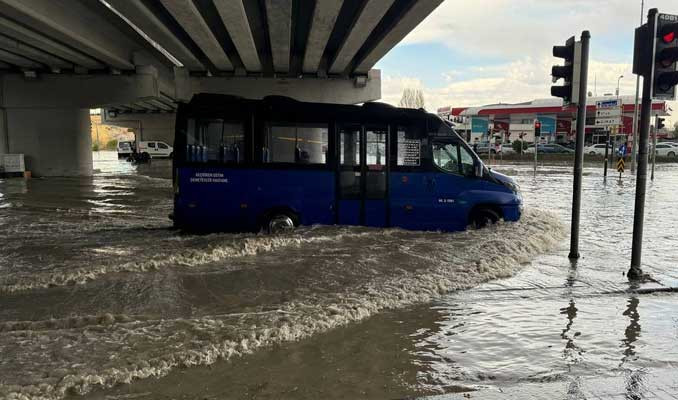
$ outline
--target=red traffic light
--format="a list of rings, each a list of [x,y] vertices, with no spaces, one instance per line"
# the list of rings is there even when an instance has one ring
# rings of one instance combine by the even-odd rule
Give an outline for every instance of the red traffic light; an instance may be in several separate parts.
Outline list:
[[[660,27],[659,34],[658,36],[661,37],[664,43],[668,44],[672,42],[677,38],[678,34],[678,23],[673,23],[669,24],[665,24]]]
[[[541,128],[541,122],[539,121],[535,121],[535,125],[534,123],[535,128]]]

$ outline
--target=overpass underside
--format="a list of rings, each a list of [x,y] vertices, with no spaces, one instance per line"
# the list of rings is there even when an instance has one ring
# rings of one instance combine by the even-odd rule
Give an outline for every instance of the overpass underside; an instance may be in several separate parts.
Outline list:
[[[0,0],[0,153],[25,153],[28,167],[37,175],[87,175],[92,174],[88,108],[105,108],[106,122],[128,127],[136,131],[139,139],[172,141],[175,105],[200,92],[222,93],[254,98],[270,95],[284,95],[307,101],[357,103],[381,98],[381,75],[372,67],[440,4],[440,0]]]

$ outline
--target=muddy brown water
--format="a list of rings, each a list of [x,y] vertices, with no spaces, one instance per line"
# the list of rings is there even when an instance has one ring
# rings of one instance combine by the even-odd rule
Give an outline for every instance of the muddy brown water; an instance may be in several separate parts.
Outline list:
[[[570,166],[542,166],[535,178],[529,165],[506,164],[494,167],[519,179],[527,206],[522,222],[454,234],[345,227],[305,227],[293,233],[275,237],[246,234],[185,235],[170,229],[171,193],[167,161],[136,167],[100,153],[95,159],[96,176],[86,179],[0,180],[0,305],[0,398],[62,398],[66,396],[96,398],[390,398],[461,393],[478,394],[522,384],[563,383],[598,378],[621,379],[640,370],[649,385],[653,376],[663,376],[676,368],[678,331],[677,295],[669,293],[641,294],[627,292],[630,288],[622,274],[629,264],[633,196],[633,179],[603,181],[599,169],[585,169],[581,260],[573,267],[566,258],[571,184]],[[678,251],[676,224],[678,167],[662,164],[648,192],[644,267],[656,281],[641,286],[649,289],[676,286]]]

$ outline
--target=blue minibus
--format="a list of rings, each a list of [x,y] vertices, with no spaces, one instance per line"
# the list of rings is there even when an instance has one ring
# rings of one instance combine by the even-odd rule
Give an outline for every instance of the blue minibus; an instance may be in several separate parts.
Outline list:
[[[397,227],[414,230],[458,231],[470,226],[481,227],[499,220],[516,221],[521,217],[522,201],[518,186],[513,179],[488,169],[460,136],[437,116],[421,110],[394,107],[383,103],[369,102],[362,105],[347,105],[301,102],[287,97],[273,96],[258,100],[215,94],[196,94],[190,102],[178,105],[173,165],[174,207],[173,220],[176,228],[192,231],[256,231],[279,232],[301,225],[360,225],[374,227]]]

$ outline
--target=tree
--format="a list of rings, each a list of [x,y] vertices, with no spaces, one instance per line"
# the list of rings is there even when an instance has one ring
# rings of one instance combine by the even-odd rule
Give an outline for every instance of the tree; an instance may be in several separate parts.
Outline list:
[[[400,107],[411,108],[417,109],[425,107],[424,97],[421,89],[405,88],[402,95],[399,105]]]

